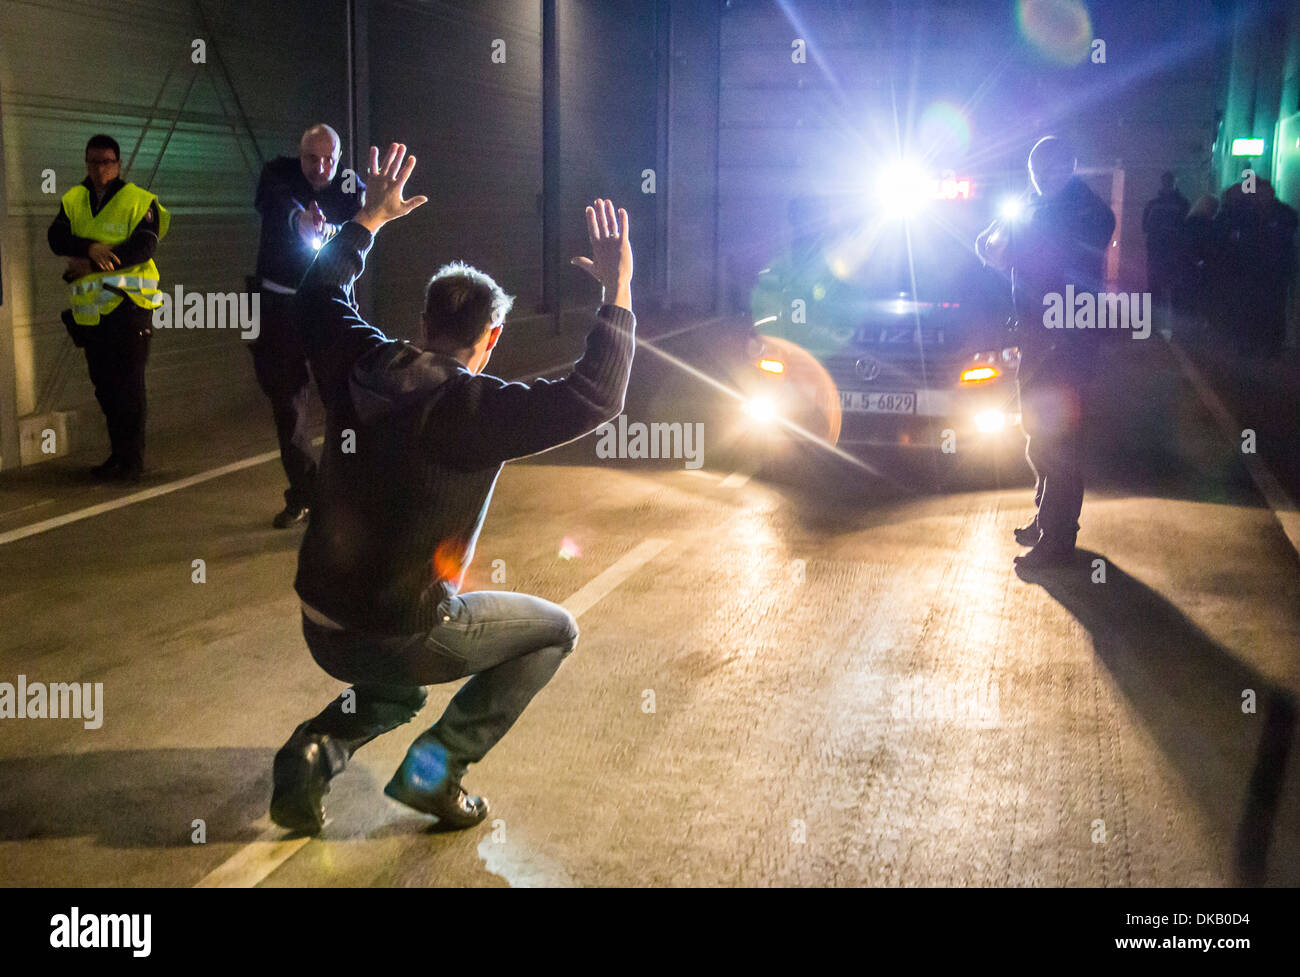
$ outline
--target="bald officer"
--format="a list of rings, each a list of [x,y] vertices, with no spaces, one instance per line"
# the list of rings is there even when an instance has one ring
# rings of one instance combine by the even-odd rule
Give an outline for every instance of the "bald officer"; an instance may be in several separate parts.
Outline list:
[[[342,146],[337,132],[326,124],[316,124],[302,133],[298,157],[280,156],[264,166],[254,202],[261,217],[261,232],[254,286],[260,293],[260,333],[251,347],[258,384],[271,403],[283,465],[289,484],[284,494],[285,506],[272,520],[275,528],[288,528],[307,519],[316,467],[306,424],[310,379],[294,312],[294,295],[320,247],[357,213],[364,202],[364,185],[353,173],[337,171]]]

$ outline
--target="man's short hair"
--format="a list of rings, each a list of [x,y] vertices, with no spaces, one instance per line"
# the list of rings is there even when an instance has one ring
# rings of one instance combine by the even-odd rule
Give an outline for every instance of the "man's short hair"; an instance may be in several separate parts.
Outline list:
[[[119,162],[121,158],[120,147],[117,141],[111,137],[105,134],[96,134],[89,139],[86,145],[85,153],[88,155],[92,149],[111,149]]]
[[[1176,181],[1175,174],[1171,171],[1166,171],[1161,174],[1160,179],[1162,188],[1169,189],[1173,188]]]
[[[425,340],[457,351],[470,348],[479,342],[487,328],[500,324],[513,306],[513,299],[488,275],[462,262],[455,262],[439,268],[427,285],[423,318]]]

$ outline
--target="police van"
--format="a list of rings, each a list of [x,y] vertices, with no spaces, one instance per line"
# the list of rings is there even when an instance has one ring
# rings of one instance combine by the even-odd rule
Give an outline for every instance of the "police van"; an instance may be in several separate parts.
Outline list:
[[[1006,327],[1010,311],[1009,284],[998,272],[984,267],[974,253],[975,238],[1000,210],[1006,218],[1018,200],[987,191],[970,178],[897,167],[882,178],[877,194],[799,199],[790,204],[788,248],[759,273],[751,295],[752,333],[743,389],[745,411],[757,431],[769,437],[813,439],[840,446],[899,446],[1006,461],[1023,451],[1015,379],[1018,351]]]

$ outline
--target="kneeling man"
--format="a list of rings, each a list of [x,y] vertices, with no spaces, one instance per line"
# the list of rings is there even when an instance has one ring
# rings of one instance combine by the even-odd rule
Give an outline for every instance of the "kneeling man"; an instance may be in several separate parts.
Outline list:
[[[593,257],[572,259],[605,287],[584,354],[569,375],[555,382],[511,383],[483,373],[513,301],[489,276],[462,264],[442,268],[427,285],[420,343],[395,341],[363,320],[351,290],[378,229],[426,202],[426,197],[402,198],[416,159],[395,143],[382,164],[372,147],[366,205],[321,251],[297,293],[303,338],[328,416],[314,510],[300,550],[296,589],[301,599],[304,637],[317,664],[352,687],[296,730],[274,760],[271,818],[282,827],[315,834],[324,824],[322,797],[357,747],[413,718],[426,701],[425,686],[470,677],[432,727],[415,740],[384,792],[411,808],[437,817],[439,829],[467,828],[485,819],[489,805],[460,786],[468,764],[482,760],[575,647],[579,629],[568,610],[540,598],[514,592],[458,592],[503,463],[566,443],[617,417],[623,405],[635,344],[630,298],[632,260],[626,212],[601,199],[585,210]]]

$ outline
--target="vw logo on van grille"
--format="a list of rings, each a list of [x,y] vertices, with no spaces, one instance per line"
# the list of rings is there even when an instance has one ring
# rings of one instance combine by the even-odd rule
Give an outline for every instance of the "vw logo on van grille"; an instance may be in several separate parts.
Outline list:
[[[872,381],[878,376],[881,368],[879,361],[871,357],[863,357],[856,360],[854,367],[855,374],[861,379],[865,381]]]

